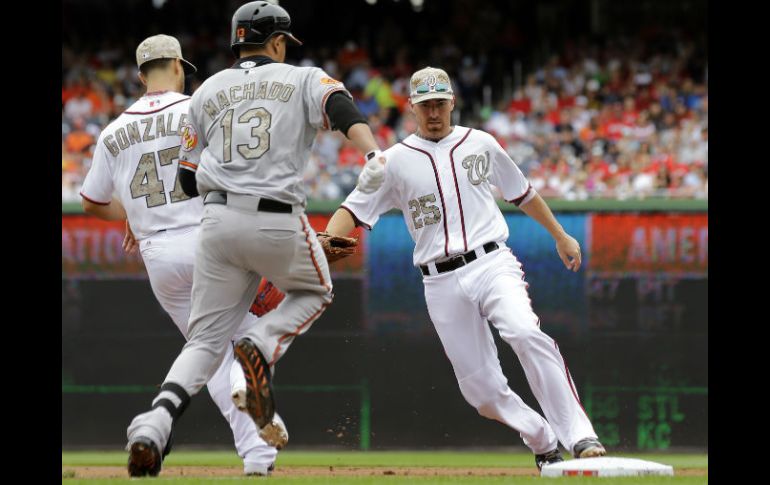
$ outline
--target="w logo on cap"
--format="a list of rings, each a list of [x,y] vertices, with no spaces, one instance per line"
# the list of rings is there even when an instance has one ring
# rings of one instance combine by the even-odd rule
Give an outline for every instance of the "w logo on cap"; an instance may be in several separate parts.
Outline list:
[[[414,73],[410,80],[410,96],[412,103],[418,103],[425,100],[434,99],[453,99],[454,95],[448,74],[443,69],[427,67]]]

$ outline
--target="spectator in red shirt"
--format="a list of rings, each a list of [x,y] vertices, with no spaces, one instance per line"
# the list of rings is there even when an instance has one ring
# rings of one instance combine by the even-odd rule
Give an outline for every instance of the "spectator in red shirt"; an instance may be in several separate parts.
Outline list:
[[[348,71],[354,67],[364,64],[369,58],[368,54],[365,49],[361,48],[354,41],[349,41],[339,53],[337,59],[340,68],[344,71]]]
[[[62,86],[62,108],[66,105],[69,100],[76,97],[84,91],[83,85],[77,80],[71,78],[66,81],[64,86]]]
[[[624,129],[626,125],[623,119],[623,104],[619,100],[613,103],[608,111],[605,119],[603,123],[603,128],[606,138],[616,141],[622,138],[624,134]]]
[[[621,118],[624,124],[629,127],[634,125],[638,117],[638,113],[636,107],[636,102],[633,96],[628,96],[624,99],[623,106],[623,112]]]
[[[530,99],[524,95],[524,91],[520,88],[515,91],[513,99],[510,102],[508,106],[508,110],[513,111],[517,111],[523,113],[527,115],[531,112],[532,108],[532,103]]]
[[[338,162],[338,167],[363,166],[365,162],[364,158],[355,146],[349,139],[345,138],[343,145],[339,153]]]
[[[591,150],[591,155],[587,163],[584,167],[589,176],[593,176],[598,180],[604,181],[610,176],[610,167],[603,157],[603,149],[599,146],[594,146]]]

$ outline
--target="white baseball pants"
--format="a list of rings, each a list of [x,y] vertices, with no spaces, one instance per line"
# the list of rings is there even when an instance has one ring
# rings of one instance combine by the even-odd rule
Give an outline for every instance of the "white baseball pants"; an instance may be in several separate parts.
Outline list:
[[[538,316],[533,312],[521,266],[509,249],[502,245],[499,249],[453,271],[424,277],[425,294],[428,311],[455,373],[462,395],[482,416],[497,420],[518,431],[524,442],[535,454],[545,453],[557,448],[557,438],[570,453],[575,443],[584,438],[597,436],[580,402],[565,363],[555,342],[540,329]],[[487,322],[492,324],[517,355],[534,395],[546,415],[547,421],[525,403],[509,387],[501,368],[492,334]]]

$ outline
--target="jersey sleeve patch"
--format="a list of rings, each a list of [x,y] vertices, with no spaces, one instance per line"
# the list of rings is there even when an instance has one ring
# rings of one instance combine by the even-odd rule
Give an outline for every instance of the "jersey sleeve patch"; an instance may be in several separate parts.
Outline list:
[[[196,131],[194,127],[190,124],[186,124],[182,130],[182,137],[181,150],[185,152],[190,152],[194,150],[197,145],[198,141],[198,136]]]
[[[332,85],[338,85],[342,84],[342,82],[329,77],[322,77],[320,78],[320,82],[321,84]]]

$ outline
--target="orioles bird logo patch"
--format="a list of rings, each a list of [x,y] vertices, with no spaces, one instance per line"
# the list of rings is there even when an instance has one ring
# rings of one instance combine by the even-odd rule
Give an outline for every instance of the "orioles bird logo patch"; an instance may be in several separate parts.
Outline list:
[[[190,125],[188,124],[183,127],[182,132],[182,140],[181,149],[186,152],[192,151],[197,145],[198,138],[195,129]]]

